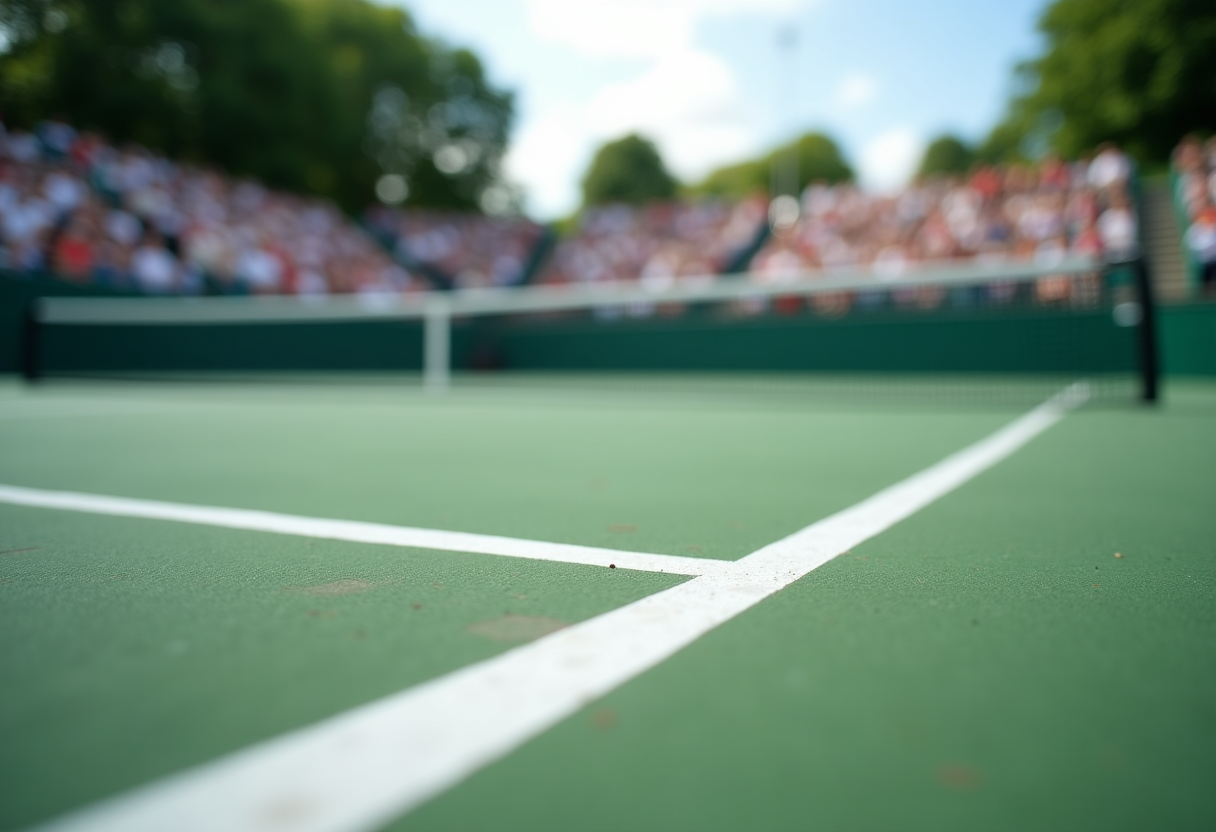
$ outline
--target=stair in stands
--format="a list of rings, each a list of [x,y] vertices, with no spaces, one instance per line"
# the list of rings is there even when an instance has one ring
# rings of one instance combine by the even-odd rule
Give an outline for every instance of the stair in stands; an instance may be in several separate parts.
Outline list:
[[[1143,182],[1141,207],[1143,228],[1143,239],[1158,299],[1164,302],[1176,302],[1188,299],[1193,292],[1182,250],[1182,234],[1178,223],[1168,182],[1165,178]]]

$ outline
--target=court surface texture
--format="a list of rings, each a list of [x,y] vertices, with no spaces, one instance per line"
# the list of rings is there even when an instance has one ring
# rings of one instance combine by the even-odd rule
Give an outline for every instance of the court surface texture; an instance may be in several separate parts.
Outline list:
[[[432,397],[391,379],[243,382],[57,381],[35,386],[0,381],[0,829],[87,830],[1051,830],[1216,829],[1216,384],[1170,383],[1160,406],[1084,401],[1083,386],[1018,406],[904,396],[839,399],[793,381],[752,390],[736,384],[469,385]]]

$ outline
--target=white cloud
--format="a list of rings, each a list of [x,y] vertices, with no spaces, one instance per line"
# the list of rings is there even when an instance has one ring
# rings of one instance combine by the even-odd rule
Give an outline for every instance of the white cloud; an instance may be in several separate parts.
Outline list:
[[[587,59],[626,58],[640,63],[629,76],[603,85],[582,102],[568,102],[561,114],[548,107],[521,128],[506,159],[509,177],[528,184],[530,210],[544,217],[569,212],[579,201],[579,180],[598,144],[634,131],[655,141],[672,172],[686,180],[696,180],[715,166],[755,153],[760,138],[753,120],[749,119],[739,84],[730,66],[721,58],[695,45],[698,24],[706,18],[739,14],[790,15],[818,4],[822,0],[525,0],[530,31],[539,40],[566,45]]]
[[[873,76],[859,72],[853,72],[846,75],[837,87],[833,96],[836,103],[844,108],[855,109],[862,107],[874,100],[878,92],[878,82]]]
[[[541,117],[526,123],[512,142],[503,164],[509,180],[527,184],[527,210],[537,216],[549,218],[567,213],[577,204],[579,180],[589,161],[592,138],[588,133],[581,113],[569,107],[552,109]]]
[[[861,180],[865,186],[881,190],[892,190],[907,183],[920,160],[925,144],[921,136],[908,127],[898,127],[881,134],[864,144],[860,153],[859,170]]]
[[[541,216],[554,216],[570,211],[577,203],[579,181],[596,146],[634,131],[655,141],[665,161],[676,175],[689,181],[701,177],[715,165],[734,160],[753,151],[758,140],[742,104],[738,83],[729,67],[718,56],[702,51],[687,49],[669,53],[643,73],[629,80],[605,85],[584,106],[555,108],[525,126],[513,141],[505,161],[508,178],[528,184],[529,209]]]
[[[789,13],[811,5],[814,0],[527,0],[529,24],[534,34],[542,39],[566,44],[589,56],[598,57],[654,58],[691,45],[697,22],[705,17],[747,12]]]
[[[600,140],[636,131],[656,141],[666,161],[676,174],[689,179],[704,174],[712,165],[746,152],[751,147],[754,137],[741,100],[735,76],[725,62],[709,52],[686,49],[669,53],[637,78],[605,86],[588,105],[585,118],[590,131]]]

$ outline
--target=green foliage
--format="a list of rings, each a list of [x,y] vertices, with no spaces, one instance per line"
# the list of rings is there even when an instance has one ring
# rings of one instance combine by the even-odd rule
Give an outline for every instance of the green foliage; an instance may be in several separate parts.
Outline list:
[[[988,164],[993,164],[1026,161],[1026,154],[1022,151],[1025,135],[1023,129],[1015,122],[1006,120],[995,127],[974,150],[976,160]]]
[[[99,130],[114,141],[135,141],[173,156],[221,166],[234,175],[250,175],[275,186],[327,196],[354,210],[372,200],[374,183],[383,172],[406,175],[412,203],[475,209],[481,192],[495,181],[512,116],[512,98],[490,86],[475,55],[420,36],[405,11],[351,0],[3,0],[0,21],[10,43],[0,59],[0,109],[9,123],[27,126],[58,113],[79,126]]]
[[[584,205],[615,203],[641,204],[655,200],[669,199],[676,195],[677,182],[667,170],[654,144],[641,136],[631,134],[603,145],[596,153],[582,183]]]
[[[741,162],[715,170],[704,180],[691,189],[693,194],[737,199],[746,197],[759,191],[768,192],[771,188],[774,166],[783,163],[791,151],[796,149],[798,161],[798,190],[814,181],[822,180],[832,183],[851,180],[854,175],[835,142],[828,136],[817,133],[808,133],[796,140],[771,151],[760,158]]]
[[[954,174],[967,172],[975,160],[975,153],[958,137],[950,135],[943,135],[933,140],[925,150],[918,171],[918,177],[931,176],[937,174]]]
[[[1105,140],[1116,141],[1144,163],[1164,163],[1181,136],[1192,131],[1216,130],[1216,5],[1209,0],[1056,0],[1045,12],[1038,25],[1048,44],[1043,56],[1019,68],[1020,94],[1015,96],[1005,121],[994,130],[981,155],[1034,156],[1051,149],[1069,158],[1088,151]]]

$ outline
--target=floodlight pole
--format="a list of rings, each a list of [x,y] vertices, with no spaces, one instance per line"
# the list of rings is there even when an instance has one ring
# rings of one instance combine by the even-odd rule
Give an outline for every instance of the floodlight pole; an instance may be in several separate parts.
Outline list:
[[[451,310],[448,298],[436,292],[427,301],[424,318],[424,330],[423,385],[427,392],[439,394],[446,392],[450,385]]]

